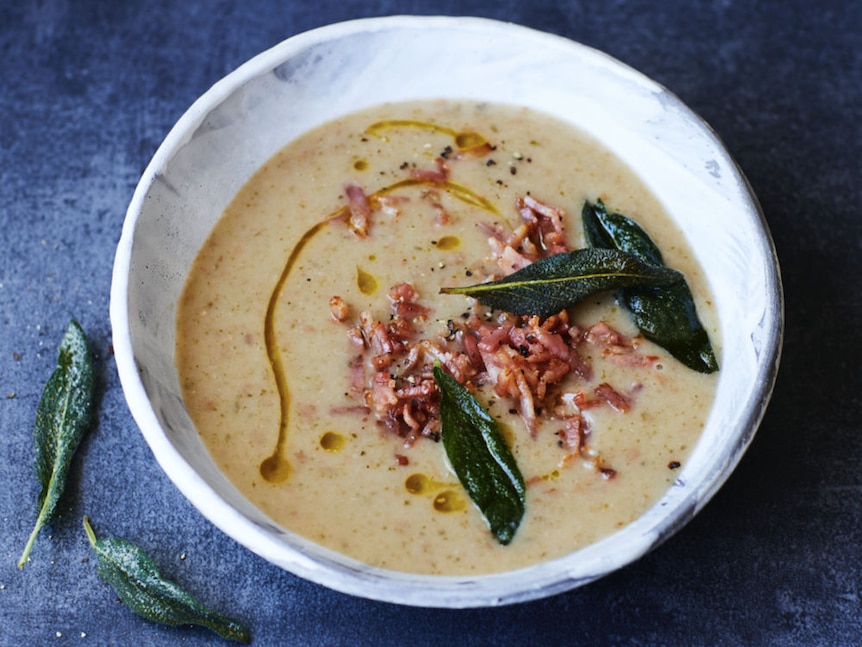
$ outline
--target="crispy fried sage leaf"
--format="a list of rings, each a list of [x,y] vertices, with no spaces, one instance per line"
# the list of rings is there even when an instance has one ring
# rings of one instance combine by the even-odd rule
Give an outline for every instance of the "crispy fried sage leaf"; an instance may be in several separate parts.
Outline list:
[[[52,517],[64,488],[72,458],[84,435],[92,423],[95,406],[95,382],[93,365],[85,333],[77,322],[72,320],[69,324],[59,347],[57,366],[45,386],[37,409],[34,427],[35,469],[37,479],[41,486],[36,523],[18,563],[19,568],[24,567],[39,531]]]
[[[441,393],[440,412],[443,445],[452,466],[459,480],[486,520],[492,533],[500,544],[506,545],[511,542],[525,512],[525,484],[520,471],[494,420],[467,389],[443,371],[438,364],[434,368],[434,376]]]
[[[549,316],[575,304],[592,295],[604,291],[633,286],[651,286],[668,284],[680,280],[682,275],[672,269],[643,262],[630,252],[613,249],[588,248],[558,254],[541,259],[506,277],[497,281],[466,287],[443,287],[440,293],[465,295],[475,298],[486,306],[515,314]]]
[[[653,287],[625,287],[620,291],[623,301],[632,314],[635,323],[645,337],[663,347],[686,366],[703,373],[713,373],[719,368],[707,333],[700,322],[689,286],[684,279],[675,283]],[[582,210],[584,229],[589,244],[597,248],[617,249],[628,252],[653,265],[664,266],[662,256],[658,248],[646,232],[635,222],[622,214],[608,213],[602,201],[598,200],[595,204],[585,203]]]
[[[97,557],[97,570],[101,578],[113,587],[119,597],[133,612],[146,619],[171,626],[188,625],[199,625],[207,628],[224,638],[247,644],[251,641],[250,632],[238,622],[208,608],[177,585],[163,578],[154,562],[137,546],[125,540],[116,538],[97,538],[86,516],[83,522],[85,531]]]

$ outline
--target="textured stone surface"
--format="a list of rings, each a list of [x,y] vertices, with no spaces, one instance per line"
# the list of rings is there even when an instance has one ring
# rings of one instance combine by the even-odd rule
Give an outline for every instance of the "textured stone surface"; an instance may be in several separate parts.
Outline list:
[[[87,513],[98,533],[125,537],[144,547],[168,575],[210,604],[247,622],[258,645],[420,644],[425,645],[615,644],[636,645],[855,645],[862,635],[862,461],[860,351],[856,326],[862,315],[862,47],[862,4],[845,2],[633,1],[536,2],[451,0],[292,2],[33,0],[0,2],[0,507],[0,645],[223,644],[204,630],[164,628],[133,616],[97,577],[80,518]],[[602,49],[666,85],[708,121],[735,155],[761,201],[782,262],[787,302],[787,327],[783,362],[772,404],[750,450],[724,488],[694,521],[659,549],[629,567],[585,588],[541,601],[500,609],[453,611],[406,608],[353,598],[321,588],[271,566],[213,528],[180,494],[160,470],[126,409],[110,351],[108,300],[114,248],[136,180],[173,122],[210,85],[253,55],[298,32],[337,20],[397,13],[482,15],[548,30]],[[40,536],[25,570],[14,567],[33,522],[37,487],[32,472],[32,421],[42,386],[53,368],[60,336],[73,315],[86,327],[98,356],[101,400],[99,425],[80,448],[57,519]]]

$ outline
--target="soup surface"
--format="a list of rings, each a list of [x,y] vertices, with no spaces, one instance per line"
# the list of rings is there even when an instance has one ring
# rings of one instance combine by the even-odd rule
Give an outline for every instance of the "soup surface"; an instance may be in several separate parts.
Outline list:
[[[214,460],[239,490],[278,524],[328,548],[375,566],[417,573],[459,575],[504,571],[559,557],[602,538],[637,518],[672,484],[699,437],[712,403],[717,377],[694,372],[639,335],[627,311],[605,292],[545,321],[492,311],[463,296],[439,293],[441,287],[470,285],[501,277],[542,255],[585,246],[580,214],[585,200],[599,200],[640,223],[660,248],[666,265],[682,272],[693,291],[699,315],[714,344],[718,341],[717,321],[700,268],[654,195],[612,154],[582,132],[545,115],[515,107],[443,100],[380,106],[333,121],[295,140],[257,171],[225,211],[195,261],[179,304],[176,359],[187,409]],[[512,542],[499,544],[451,469],[442,445],[430,370],[435,360],[468,387],[499,425],[526,482],[526,511]]]

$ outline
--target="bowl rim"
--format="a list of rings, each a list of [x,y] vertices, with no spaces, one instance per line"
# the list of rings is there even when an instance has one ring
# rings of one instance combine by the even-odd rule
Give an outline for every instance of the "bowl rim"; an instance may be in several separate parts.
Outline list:
[[[592,581],[637,560],[672,535],[697,513],[726,481],[752,441],[772,394],[780,360],[784,329],[784,300],[777,254],[763,211],[741,169],[706,122],[660,84],[607,54],[576,41],[509,22],[466,16],[396,16],[352,20],[323,26],[290,37],[250,59],[215,83],[186,110],[159,146],[142,175],[128,207],[114,261],[110,299],[110,316],[117,369],[128,407],[158,463],[179,490],[212,523],[248,549],[271,562],[302,577],[349,594],[412,606],[463,608],[516,603],[553,595]],[[210,112],[249,80],[267,72],[309,46],[363,32],[401,29],[450,28],[507,31],[516,36],[556,40],[579,55],[591,57],[628,75],[676,103],[681,111],[711,138],[736,171],[749,199],[749,214],[760,233],[760,243],[767,261],[765,281],[767,288],[766,336],[757,373],[763,391],[748,400],[728,463],[719,466],[707,489],[688,493],[676,514],[659,519],[649,540],[630,541],[615,550],[613,559],[602,553],[609,541],[619,544],[620,532],[564,557],[516,571],[478,576],[438,576],[418,575],[365,566],[327,550],[297,549],[304,542],[289,546],[232,506],[186,461],[162,428],[140,375],[130,332],[129,285],[135,232],[149,192],[157,176]],[[572,563],[572,555],[582,555],[589,568]]]

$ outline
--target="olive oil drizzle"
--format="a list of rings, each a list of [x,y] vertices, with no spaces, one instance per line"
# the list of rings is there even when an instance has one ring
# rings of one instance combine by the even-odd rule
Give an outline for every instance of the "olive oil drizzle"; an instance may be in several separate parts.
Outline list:
[[[420,120],[394,119],[376,122],[368,127],[365,132],[381,138],[386,139],[382,132],[394,128],[414,128],[447,135],[452,138],[457,148],[463,151],[489,145],[488,140],[480,134],[472,131],[457,131],[449,127]]]
[[[286,441],[290,407],[290,395],[280,349],[276,337],[274,322],[277,303],[284,286],[303,249],[330,221],[325,220],[316,224],[305,233],[292,250],[269,299],[264,324],[264,335],[267,354],[273,373],[280,399],[280,417],[278,437],[273,453],[260,464],[259,470],[262,477],[268,482],[279,483],[288,479],[291,471],[290,463],[284,455],[284,448]]]
[[[292,249],[269,298],[264,323],[264,336],[267,355],[278,391],[280,403],[280,412],[278,434],[273,453],[260,463],[259,472],[264,481],[276,484],[286,481],[290,476],[292,469],[285,453],[289,424],[291,399],[285,370],[275,328],[275,317],[278,303],[293,269],[305,248],[325,227],[334,222],[342,220],[349,214],[349,207],[345,206],[330,214],[307,230]],[[367,198],[373,210],[377,208],[382,197],[401,189],[417,186],[432,186],[446,192],[456,199],[499,217],[499,211],[493,202],[479,195],[467,187],[452,181],[410,177],[381,188]],[[453,129],[424,122],[407,120],[391,120],[372,124],[365,132],[376,134],[383,129],[395,127],[418,127],[450,135],[459,146],[458,141],[469,143],[468,148],[487,144],[487,139],[475,133],[459,133]]]
[[[373,123],[366,128],[365,133],[374,135],[379,137],[383,137],[382,132],[389,129],[406,128],[415,128],[448,135],[454,139],[458,136],[458,131],[446,126],[436,124],[420,120],[402,119],[393,119],[389,120],[384,120]]]

